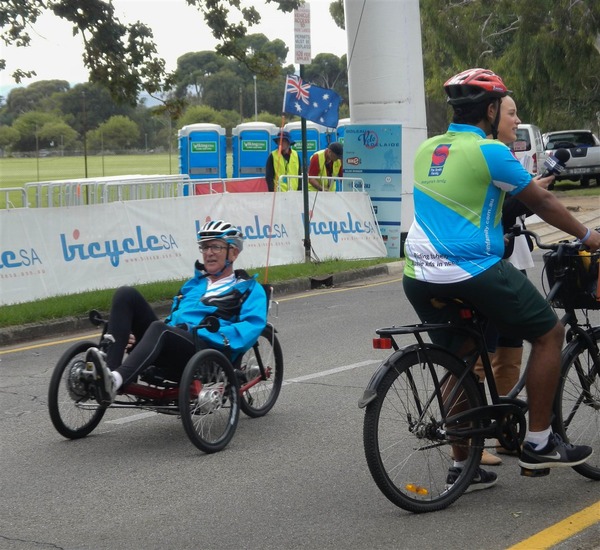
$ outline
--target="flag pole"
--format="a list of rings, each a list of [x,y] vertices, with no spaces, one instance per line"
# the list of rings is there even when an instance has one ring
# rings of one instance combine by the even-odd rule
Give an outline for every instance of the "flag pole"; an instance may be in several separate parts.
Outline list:
[[[305,262],[309,263],[311,260],[310,221],[309,210],[308,179],[308,166],[307,143],[307,132],[306,119],[301,116],[301,129],[302,151],[302,186],[304,209],[304,236]],[[300,79],[304,80],[304,74],[303,65],[300,63]]]

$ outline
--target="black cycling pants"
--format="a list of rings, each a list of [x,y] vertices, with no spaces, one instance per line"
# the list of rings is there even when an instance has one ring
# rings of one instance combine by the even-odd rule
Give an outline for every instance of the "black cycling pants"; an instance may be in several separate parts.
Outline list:
[[[131,287],[121,287],[115,293],[110,311],[108,331],[116,341],[107,349],[107,365],[112,370],[117,370],[123,378],[123,386],[135,380],[139,374],[152,365],[169,369],[172,380],[178,380],[187,362],[197,350],[191,333],[179,328],[170,326],[159,320],[149,304],[137,290]],[[123,358],[131,333],[135,336],[136,344],[127,356]]]

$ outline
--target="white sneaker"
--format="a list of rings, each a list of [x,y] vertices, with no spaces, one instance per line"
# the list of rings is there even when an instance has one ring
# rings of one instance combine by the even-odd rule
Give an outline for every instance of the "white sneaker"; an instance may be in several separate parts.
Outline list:
[[[104,355],[101,351],[94,347],[87,349],[86,356],[86,372],[89,373],[93,370],[93,375],[96,392],[96,398],[99,404],[103,406],[108,406],[114,401],[116,394],[116,387],[114,379],[111,372],[108,368],[105,362]]]

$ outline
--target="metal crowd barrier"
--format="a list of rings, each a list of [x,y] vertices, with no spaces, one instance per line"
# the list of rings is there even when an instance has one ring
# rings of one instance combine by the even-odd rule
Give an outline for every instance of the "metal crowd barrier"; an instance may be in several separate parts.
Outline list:
[[[26,183],[24,189],[26,196],[31,197],[31,204],[36,207],[47,207],[76,206],[90,204],[98,204],[118,201],[173,197],[188,194],[183,191],[192,182],[186,173],[176,175],[130,175],[89,179],[62,180]]]
[[[365,192],[365,186],[363,178],[344,177],[319,177],[319,181],[330,181],[335,183],[335,189],[331,191],[340,192]],[[302,176],[294,175],[282,175],[279,179],[279,185],[286,182],[288,190],[292,180],[302,180]],[[329,190],[324,192],[330,192]]]
[[[242,182],[249,178],[199,180],[190,178],[186,173],[175,175],[130,175],[98,178],[92,179],[88,178],[27,183],[22,187],[0,189],[6,209],[15,208],[37,207],[38,208],[88,205],[133,200],[167,198],[229,192],[228,187],[233,191],[238,182]],[[340,177],[319,179],[335,181],[335,192],[350,191],[365,192],[364,181],[360,178]],[[292,179],[301,180],[301,176],[288,175],[280,178],[281,182],[290,183]]]
[[[0,195],[3,199],[4,208],[7,209],[21,208],[28,207],[28,202],[26,190],[22,187],[8,187],[6,188],[0,188]],[[19,201],[21,204],[15,204],[15,201]]]

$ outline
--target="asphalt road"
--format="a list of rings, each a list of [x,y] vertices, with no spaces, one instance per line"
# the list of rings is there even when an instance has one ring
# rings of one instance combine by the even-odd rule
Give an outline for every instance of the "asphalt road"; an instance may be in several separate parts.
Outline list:
[[[515,458],[509,457],[497,468],[500,483],[492,489],[465,495],[449,508],[433,514],[413,515],[394,506],[379,491],[368,473],[362,446],[362,413],[356,403],[385,351],[370,349],[376,327],[417,321],[402,293],[398,275],[350,283],[328,290],[317,290],[281,297],[276,324],[285,357],[285,383],[278,403],[267,416],[254,420],[241,415],[237,431],[230,445],[220,453],[205,456],[189,442],[177,417],[132,411],[108,411],[99,427],[87,439],[66,441],[52,428],[47,411],[47,388],[53,365],[72,340],[97,333],[75,333],[48,341],[33,341],[0,351],[0,548],[8,550],[57,548],[70,549],[283,549],[505,549],[565,520],[575,533],[554,548],[568,550],[596,548],[600,539],[600,485],[566,469],[538,479],[521,478]],[[594,505],[598,511],[598,523],[580,533],[573,515]]]

